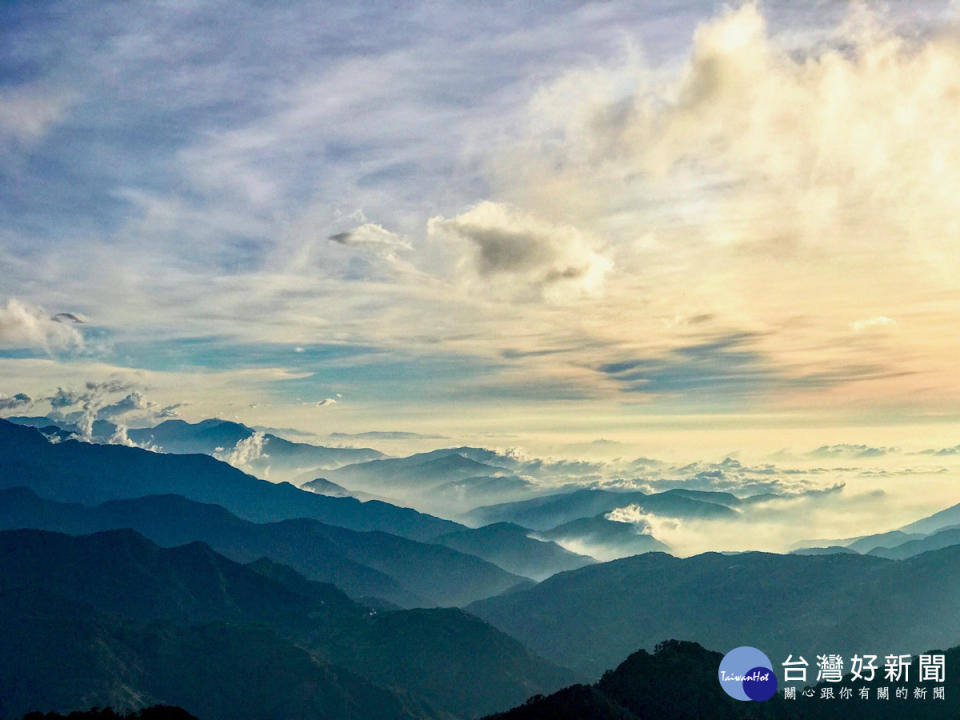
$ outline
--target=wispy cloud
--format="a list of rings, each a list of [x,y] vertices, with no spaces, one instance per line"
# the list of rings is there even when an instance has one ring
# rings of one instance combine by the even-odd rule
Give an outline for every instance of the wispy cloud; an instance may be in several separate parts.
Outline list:
[[[952,120],[958,109],[951,72],[960,54],[942,8],[931,2],[857,14],[838,3],[809,10],[779,1],[724,11],[677,3],[525,6],[507,4],[411,3],[374,9],[344,2],[325,5],[321,35],[310,3],[225,7],[219,1],[142,8],[78,6],[54,13],[24,4],[3,7],[0,133],[0,275],[11,298],[0,309],[0,351],[24,357],[18,377],[49,376],[34,361],[82,348],[109,373],[159,372],[201,389],[202,373],[223,373],[195,407],[216,407],[216,391],[231,390],[223,412],[257,403],[254,423],[287,423],[278,407],[306,412],[347,386],[357,428],[380,422],[375,400],[388,398],[398,426],[426,403],[493,413],[522,425],[533,402],[606,421],[636,401],[688,411],[754,412],[762,408],[817,413],[939,412],[957,399],[953,297],[957,273],[955,199],[960,189],[960,144]],[[363,348],[350,367],[310,351],[318,347]],[[243,376],[257,389],[242,391],[225,378]],[[217,338],[216,352],[195,338]]]

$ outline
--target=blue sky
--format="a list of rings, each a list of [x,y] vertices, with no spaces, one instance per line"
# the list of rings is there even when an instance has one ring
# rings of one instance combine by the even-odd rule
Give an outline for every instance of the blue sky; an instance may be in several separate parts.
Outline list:
[[[444,3],[52,3],[3,3],[0,25],[0,400],[25,392],[32,404],[8,402],[10,412],[45,413],[54,390],[114,379],[192,420],[213,414],[316,432],[413,431],[512,436],[529,432],[591,437],[647,432],[663,418],[689,414],[691,429],[726,423],[823,427],[912,422],[941,424],[945,438],[956,426],[958,348],[955,336],[960,141],[955,136],[955,9],[949,2],[850,6],[844,3]]]

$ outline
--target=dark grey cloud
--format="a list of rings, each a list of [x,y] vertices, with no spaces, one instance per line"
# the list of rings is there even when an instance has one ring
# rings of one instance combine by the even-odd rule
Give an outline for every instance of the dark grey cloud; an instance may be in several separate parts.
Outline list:
[[[143,410],[150,409],[151,404],[140,391],[135,391],[128,394],[115,402],[105,405],[98,410],[97,414],[99,419],[110,419],[127,413],[136,410]]]
[[[826,458],[864,458],[881,457],[890,454],[898,453],[898,449],[893,447],[875,447],[862,444],[835,444],[833,445],[823,445],[808,453],[809,457]]]
[[[938,456],[945,456],[960,455],[960,445],[954,445],[956,446],[936,449],[928,449],[921,451],[918,454]]]
[[[84,324],[86,321],[73,312],[61,312],[52,316],[52,321],[61,322]]]
[[[0,410],[11,410],[21,408],[31,404],[32,398],[25,393],[17,393],[12,396],[6,397],[0,396]]]
[[[597,365],[595,369],[617,381],[627,393],[666,395],[682,398],[743,399],[765,394],[773,390],[794,388],[803,389],[832,387],[850,382],[897,377],[908,373],[890,371],[880,365],[849,365],[810,372],[785,367],[757,348],[758,342],[763,335],[759,333],[741,332],[706,336],[699,341],[650,357],[629,359]]]
[[[703,392],[731,396],[748,396],[760,393],[786,381],[781,372],[764,354],[751,348],[758,336],[751,333],[735,333],[674,349],[663,355],[600,364],[596,370],[614,379],[629,393],[683,395]]]

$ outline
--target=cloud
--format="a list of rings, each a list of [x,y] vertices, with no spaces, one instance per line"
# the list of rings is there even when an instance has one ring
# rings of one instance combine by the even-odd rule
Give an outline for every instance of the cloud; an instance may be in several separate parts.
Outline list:
[[[108,420],[124,427],[123,433],[116,437],[125,438],[126,426],[130,424],[151,425],[161,420],[176,417],[180,403],[163,406],[149,399],[133,384],[117,377],[101,381],[87,381],[81,390],[59,387],[54,394],[46,398],[52,408],[51,417],[56,420],[76,425],[79,429],[81,438],[87,440],[92,439],[94,422],[98,420]],[[116,398],[119,393],[123,397]]]
[[[668,518],[645,512],[641,507],[629,506],[618,508],[607,514],[608,519],[635,524],[641,533],[651,535],[669,546],[672,554],[683,556],[710,551],[746,551],[787,552],[805,539],[813,536],[828,537],[845,537],[844,530],[887,526],[891,521],[890,499],[881,491],[853,492],[841,485],[823,490],[738,506],[736,519]]]
[[[0,307],[0,349],[41,349],[48,352],[81,348],[84,343],[83,335],[70,323],[65,323],[53,317],[42,308],[10,298],[4,306]]]
[[[108,444],[123,445],[129,447],[140,447],[128,437],[126,426],[118,423],[111,437],[107,440]],[[147,449],[154,449],[152,448],[144,448]]]
[[[133,422],[139,424],[151,424],[160,420],[178,417],[177,410],[184,404],[180,403],[163,406],[156,402],[148,399],[141,391],[135,390],[116,401],[98,408],[96,418],[114,420],[120,417],[124,417],[128,423]]]
[[[604,363],[596,370],[614,379],[628,392],[648,394],[668,394],[679,396],[706,390],[719,395],[754,395],[769,390],[771,386],[786,382],[780,371],[762,354],[751,348],[756,339],[749,334],[735,334],[716,338],[709,338],[697,343],[674,349],[664,356]]]
[[[835,444],[821,446],[809,453],[809,457],[826,458],[863,458],[880,457],[899,452],[897,448],[889,447],[874,447],[862,444]]]
[[[262,462],[269,459],[269,455],[264,450],[266,435],[260,431],[254,431],[251,435],[237,442],[235,446],[229,450],[219,450],[213,454],[219,459],[247,472],[254,472],[254,463],[258,463],[257,470],[259,475],[264,478],[269,477],[269,467],[262,467]]]
[[[871,318],[851,322],[850,326],[851,330],[858,333],[874,329],[879,329],[895,327],[897,323],[891,318],[884,316],[879,316]]]
[[[443,435],[431,434],[425,434],[413,432],[399,431],[367,431],[358,433],[336,432],[330,433],[327,437],[348,439],[399,440],[447,439]]]
[[[0,269],[6,292],[55,311],[77,297],[98,327],[62,322],[29,334],[34,347],[110,333],[119,349],[109,363],[188,376],[172,360],[209,361],[196,346],[163,344],[216,335],[237,351],[217,369],[231,371],[261,360],[254,349],[273,342],[306,349],[319,338],[381,349],[381,376],[393,375],[397,355],[419,362],[442,357],[445,373],[410,373],[390,398],[396,408],[464,404],[520,425],[521,412],[596,416],[599,435],[624,398],[667,407],[680,388],[704,409],[757,411],[758,386],[769,409],[815,408],[808,417],[849,410],[874,417],[880,403],[937,410],[959,398],[950,302],[958,273],[955,200],[960,190],[960,141],[955,130],[957,38],[903,9],[895,20],[832,27],[840,5],[748,4],[710,19],[712,4],[557,4],[537,9],[469,4],[432,14],[398,3],[373,16],[337,2],[324,15],[333,35],[348,40],[317,48],[307,5],[296,2],[229,15],[203,3],[167,10],[65,12],[17,30],[24,65],[77,87],[80,101],[66,114],[14,111],[30,119],[16,137],[44,139],[4,164]],[[724,337],[749,332],[751,341],[715,350],[692,358],[705,327]],[[900,320],[897,332],[851,332],[850,323],[888,316]],[[637,382],[592,368],[620,361],[636,361]],[[382,256],[400,254],[416,273],[384,272]],[[378,389],[367,384],[365,426],[384,421],[373,408]],[[263,424],[289,424],[281,408],[256,410]],[[277,371],[305,365],[310,351],[277,362]],[[103,26],[118,42],[101,43]],[[209,390],[204,408],[220,402]]]
[[[0,89],[0,142],[16,142],[28,144],[38,140],[54,125],[61,120],[70,103],[70,98],[67,94],[54,92],[35,86],[19,86]]]
[[[642,534],[650,534],[650,525],[648,521],[652,515],[644,511],[642,507],[636,504],[632,504],[627,506],[616,508],[605,515],[604,517],[613,522],[627,523],[636,525]]]
[[[4,396],[0,395],[0,410],[12,410],[19,409],[31,404],[32,400],[30,396],[25,393],[17,393],[12,396]]]
[[[604,278],[612,270],[612,262],[597,249],[598,244],[574,227],[545,221],[512,206],[486,201],[452,218],[434,217],[428,222],[428,233],[467,242],[465,262],[483,281],[498,283],[521,294],[533,293],[550,299],[561,299],[584,294],[596,294],[601,290]]]
[[[83,317],[76,313],[66,312],[61,312],[54,315],[51,319],[58,322],[64,322],[80,324],[86,323],[86,321]]]
[[[392,258],[398,251],[408,251],[412,249],[409,241],[403,237],[387,230],[380,225],[373,223],[366,223],[353,229],[331,235],[329,239],[334,242],[345,246],[365,248]]]
[[[921,451],[917,454],[940,456],[945,456],[960,455],[960,445],[955,445],[955,446],[936,449],[928,449]]]
[[[108,419],[137,410],[144,410],[156,405],[147,401],[142,392],[138,391],[134,391],[115,402],[99,408],[98,413],[98,418]]]

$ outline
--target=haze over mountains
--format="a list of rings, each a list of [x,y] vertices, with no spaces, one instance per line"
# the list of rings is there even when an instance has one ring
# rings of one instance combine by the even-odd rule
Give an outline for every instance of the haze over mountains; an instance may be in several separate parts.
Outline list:
[[[548,659],[590,676],[600,673],[637,648],[651,649],[663,638],[685,637],[707,647],[732,648],[744,644],[745,637],[773,658],[785,659],[789,653],[810,657],[828,650],[849,656],[868,647],[903,648],[906,653],[960,641],[960,618],[951,610],[960,594],[960,546],[953,546],[900,561],[856,554],[780,555],[754,552],[731,555],[711,553],[681,559],[662,553],[648,553],[558,574],[527,590],[481,600],[466,609],[517,638]]]
[[[282,692],[284,718],[392,718],[462,720],[505,710],[536,694],[544,696],[504,717],[551,717],[559,703],[579,717],[646,718],[652,689],[628,702],[607,685],[582,686],[635,652],[633,665],[691,662],[703,670],[716,658],[687,645],[666,645],[654,656],[636,654],[672,637],[724,650],[749,640],[772,656],[896,648],[908,652],[960,643],[960,625],[950,618],[960,594],[960,545],[953,507],[898,529],[785,555],[752,552],[675,557],[655,533],[671,523],[720,523],[748,528],[756,509],[830,500],[837,494],[746,493],[678,487],[651,490],[577,485],[544,469],[548,465],[473,447],[448,448],[403,458],[376,457],[324,470],[298,486],[266,481],[228,464],[220,445],[209,449],[223,423],[175,424],[181,454],[77,440],[69,429],[0,422],[0,565],[5,622],[16,629],[2,649],[32,658],[0,679],[8,687],[0,717],[11,718],[33,709],[65,710],[105,703],[125,710],[160,703],[177,704],[202,719],[258,717],[278,711],[275,695]],[[59,643],[73,682],[42,682],[53,673],[49,651],[29,653],[31,638],[45,648]],[[432,499],[449,517],[445,518],[382,500],[360,500],[371,496]],[[229,697],[231,677],[250,673],[259,679]],[[464,490],[452,504],[444,499],[454,485]],[[490,492],[517,497],[486,504]],[[57,639],[68,627],[75,628],[68,643]]]
[[[263,556],[288,565],[314,580],[333,583],[354,597],[377,596],[402,606],[462,605],[530,582],[478,558],[446,547],[414,541],[384,532],[357,532],[307,519],[258,524],[240,519],[219,506],[198,503],[176,495],[158,495],[111,501],[92,507],[43,500],[26,488],[0,490],[0,528],[32,527],[81,535],[108,529],[132,528],[167,548],[200,539],[234,560],[248,563]]]
[[[960,719],[960,218],[960,0],[459,2],[455,0],[102,2],[0,2],[0,720],[63,720],[47,711],[96,720],[156,707],[128,720],[586,720]],[[718,690],[717,659],[740,645],[766,652],[779,679],[785,657],[806,657],[811,694],[861,657],[902,658],[938,648],[947,656],[946,680],[890,682],[889,704],[838,695],[834,701],[735,703]]]
[[[240,423],[211,418],[192,424],[179,419],[169,419],[153,427],[125,429],[126,438],[137,446],[174,454],[205,454],[229,458],[232,454],[260,475],[276,474],[281,480],[294,476],[305,470],[332,468],[382,457],[382,453],[369,448],[351,448],[329,447],[293,442],[273,434],[259,432]],[[44,429],[64,439],[83,433],[77,425],[60,422],[46,416],[15,416],[8,419],[18,423]],[[108,443],[117,432],[119,426],[105,419],[92,422],[90,440]],[[251,450],[244,456],[244,444]]]
[[[77,537],[32,530],[0,532],[0,571],[3,575],[4,657],[22,657],[21,662],[3,666],[3,717],[13,717],[42,702],[47,709],[66,709],[84,703],[128,706],[158,699],[185,707],[201,717],[259,718],[280,715],[292,718],[397,718],[470,717],[525,697],[539,688],[556,688],[574,676],[528,653],[519,643],[458,610],[425,610],[378,613],[349,599],[331,585],[312,583],[293,572],[261,562],[246,566],[229,561],[200,542],[163,550],[132,531],[120,530]],[[475,676],[475,684],[448,684],[445,675]]]

